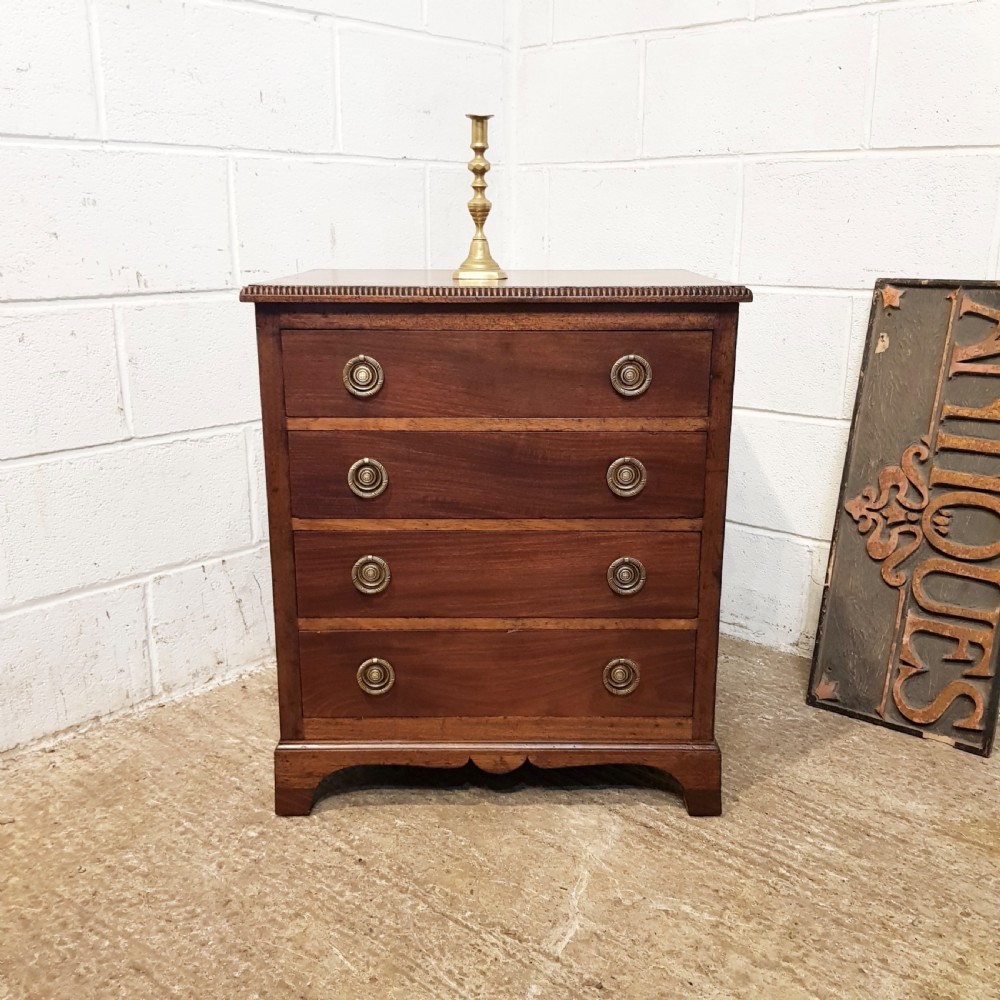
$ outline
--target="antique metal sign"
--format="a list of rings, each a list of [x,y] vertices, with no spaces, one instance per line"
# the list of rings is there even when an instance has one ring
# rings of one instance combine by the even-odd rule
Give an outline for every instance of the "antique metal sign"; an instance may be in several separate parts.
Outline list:
[[[997,716],[997,629],[1000,618],[1000,284],[881,279],[876,286],[832,546],[808,697],[808,703],[944,742],[984,756],[990,753]]]

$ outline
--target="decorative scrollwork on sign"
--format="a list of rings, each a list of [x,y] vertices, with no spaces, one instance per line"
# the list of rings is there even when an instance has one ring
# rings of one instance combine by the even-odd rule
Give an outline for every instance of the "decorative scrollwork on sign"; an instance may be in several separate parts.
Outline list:
[[[924,537],[921,525],[921,514],[929,500],[926,472],[917,464],[927,462],[929,455],[927,437],[904,450],[900,465],[884,466],[878,475],[878,488],[867,486],[860,494],[844,504],[845,509],[856,523],[860,534],[867,536],[865,549],[872,558],[882,563],[881,576],[890,587],[901,588],[907,580],[907,572],[896,568],[919,547]]]

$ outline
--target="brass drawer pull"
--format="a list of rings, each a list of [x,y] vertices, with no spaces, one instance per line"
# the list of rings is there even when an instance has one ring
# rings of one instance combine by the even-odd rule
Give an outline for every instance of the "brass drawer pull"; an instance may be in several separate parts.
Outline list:
[[[612,365],[610,376],[613,388],[620,396],[631,397],[638,396],[646,392],[650,385],[652,377],[652,369],[650,363],[642,356],[629,354],[620,358]]]
[[[617,594],[625,596],[630,596],[640,591],[644,586],[646,578],[646,572],[642,563],[637,559],[625,556],[617,559],[609,566],[607,573],[608,586]]]
[[[388,692],[394,685],[395,675],[392,665],[385,659],[374,657],[363,662],[359,667],[357,673],[358,684],[365,693],[371,695],[382,695]]]
[[[348,484],[352,492],[363,499],[371,499],[377,497],[388,487],[388,475],[383,465],[376,460],[365,457],[354,463],[350,468],[348,474]]]
[[[384,377],[382,368],[378,361],[372,357],[364,355],[358,355],[348,360],[343,369],[343,381],[348,392],[357,397],[366,398],[374,395],[379,392],[383,385]]]
[[[603,683],[610,694],[618,696],[628,695],[635,691],[639,683],[640,677],[639,665],[629,658],[617,658],[612,660],[603,669]]]
[[[388,587],[391,577],[388,565],[382,558],[374,555],[366,555],[356,561],[352,569],[352,581],[356,589],[363,594],[374,595],[382,592]]]
[[[636,458],[628,456],[616,459],[607,469],[607,483],[612,492],[621,497],[630,497],[638,495],[645,487],[647,478],[644,464]]]

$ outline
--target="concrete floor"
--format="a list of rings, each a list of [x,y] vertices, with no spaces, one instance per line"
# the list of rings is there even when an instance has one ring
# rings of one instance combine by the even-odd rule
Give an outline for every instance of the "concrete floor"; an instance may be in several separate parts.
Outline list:
[[[718,732],[724,753],[724,817],[691,820],[677,798],[639,772],[617,768],[495,777],[469,773],[376,771],[372,784],[325,798],[308,819],[278,819],[271,812],[271,751],[277,734],[271,676],[261,676],[78,734],[53,747],[0,758],[0,1000],[191,997],[245,1000],[392,998],[768,998],[1000,998],[1000,764],[804,707],[805,661],[728,641],[721,666]]]

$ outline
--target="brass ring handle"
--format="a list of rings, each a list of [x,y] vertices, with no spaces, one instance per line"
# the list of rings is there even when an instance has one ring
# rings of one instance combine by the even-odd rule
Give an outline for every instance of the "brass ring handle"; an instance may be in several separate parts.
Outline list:
[[[348,484],[352,492],[363,499],[371,499],[377,497],[388,487],[388,475],[383,465],[376,460],[365,457],[353,463],[348,472]]]
[[[639,683],[640,677],[639,665],[631,659],[625,658],[618,658],[611,660],[603,669],[603,683],[610,694],[618,696],[626,696],[635,691]]]
[[[610,374],[611,382],[614,389],[619,395],[626,397],[633,397],[638,396],[646,392],[650,385],[652,377],[652,369],[650,363],[644,358],[638,355],[630,354],[620,358],[613,364]]]
[[[379,392],[382,387],[384,379],[383,369],[377,360],[370,356],[358,355],[348,360],[343,369],[343,381],[348,392],[357,397],[366,398],[374,395]]]
[[[644,586],[646,579],[646,573],[645,568],[640,560],[626,556],[616,559],[609,567],[607,573],[608,586],[617,594],[624,596],[630,596],[639,592]]]
[[[352,581],[356,589],[363,594],[373,595],[383,592],[389,585],[391,576],[388,564],[380,557],[373,555],[366,555],[357,560],[352,569]]]
[[[631,497],[639,494],[645,487],[647,478],[644,464],[636,458],[628,456],[616,459],[607,469],[607,483],[612,492],[621,497]]]
[[[382,695],[388,692],[394,685],[395,675],[392,665],[385,659],[374,657],[363,662],[359,667],[357,673],[358,684],[365,693],[371,695]]]

